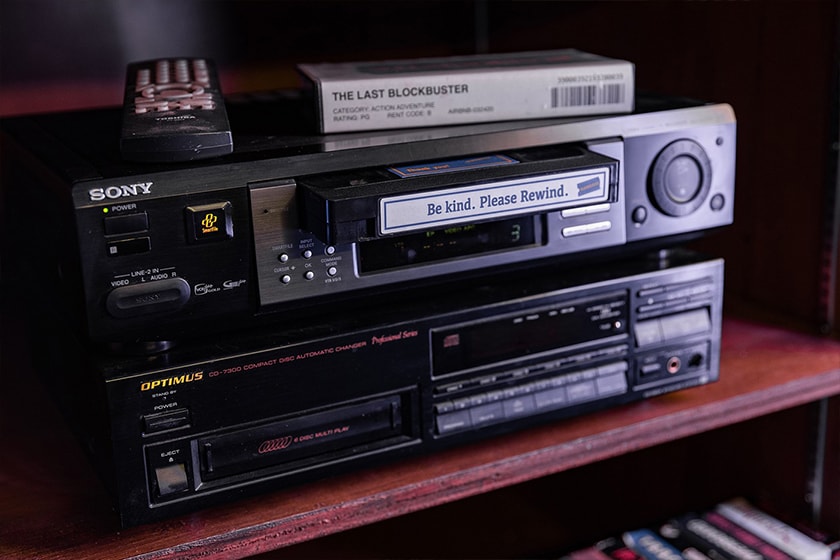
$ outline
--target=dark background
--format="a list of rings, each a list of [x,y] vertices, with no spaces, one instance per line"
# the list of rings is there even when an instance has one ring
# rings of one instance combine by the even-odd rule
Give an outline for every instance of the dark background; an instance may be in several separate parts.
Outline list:
[[[0,0],[0,116],[120,104],[126,63],[133,60],[178,55],[215,58],[226,93],[297,87],[296,63],[503,52],[572,47],[635,62],[638,88],[732,104],[739,121],[735,225],[700,242],[703,249],[726,258],[726,300],[729,312],[756,315],[794,327],[840,336],[837,250],[838,48],[840,44],[840,3],[830,0],[553,2],[521,0],[387,1],[149,0]],[[698,436],[551,478],[544,484],[526,485],[437,508],[352,533],[344,540],[340,535],[288,550],[288,557],[323,557],[324,550],[350,557],[348,544],[389,557],[410,543],[413,555],[433,556],[449,543],[457,558],[466,530],[476,531],[472,541],[493,533],[486,548],[509,540],[510,547],[492,551],[502,557],[511,551],[546,550],[558,543],[590,538],[553,525],[552,511],[578,508],[563,515],[620,527],[631,508],[638,519],[662,514],[662,502],[647,498],[648,490],[664,494],[688,481],[697,481],[696,495],[752,486],[746,483],[764,464],[794,463],[805,454],[809,410],[742,424],[725,432]],[[779,481],[777,492],[799,488],[795,481]],[[588,500],[591,495],[617,497],[616,504]],[[442,532],[428,536],[429,526]],[[702,468],[715,464],[712,474]]]

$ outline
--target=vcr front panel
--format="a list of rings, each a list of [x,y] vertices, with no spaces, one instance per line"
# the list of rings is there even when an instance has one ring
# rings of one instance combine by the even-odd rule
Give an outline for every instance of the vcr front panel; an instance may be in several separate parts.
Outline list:
[[[736,122],[730,106],[655,97],[637,100],[637,113],[580,119],[488,124],[416,131],[324,136],[280,136],[247,134],[256,124],[231,107],[230,116],[237,140],[235,153],[212,160],[170,165],[125,162],[115,158],[109,132],[119,120],[118,110],[9,119],[3,129],[17,149],[16,165],[24,169],[20,189],[33,196],[28,205],[59,207],[47,226],[33,224],[31,237],[45,270],[37,276],[45,292],[67,294],[68,308],[81,307],[89,337],[103,343],[167,343],[286,320],[292,314],[308,318],[338,303],[360,309],[380,292],[414,289],[418,295],[433,285],[561,260],[568,262],[658,248],[733,222]]]

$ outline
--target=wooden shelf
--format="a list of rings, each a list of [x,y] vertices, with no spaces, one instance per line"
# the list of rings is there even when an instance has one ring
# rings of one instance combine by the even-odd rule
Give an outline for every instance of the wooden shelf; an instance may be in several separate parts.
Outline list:
[[[25,363],[13,361],[9,348],[19,357],[27,344],[22,335],[8,334],[3,358],[4,384],[1,439],[5,457],[0,466],[0,555],[18,558],[241,558],[531,480],[840,394],[840,342],[729,317],[725,322],[720,382],[517,433],[449,451],[358,472],[249,499],[159,523],[124,530],[119,528],[104,491],[82,453]]]

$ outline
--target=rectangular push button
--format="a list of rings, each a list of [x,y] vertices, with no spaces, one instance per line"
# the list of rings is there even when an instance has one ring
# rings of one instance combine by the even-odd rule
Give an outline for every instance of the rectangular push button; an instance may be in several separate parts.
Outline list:
[[[114,257],[144,253],[151,250],[151,242],[149,237],[139,237],[111,242],[107,244],[108,255]]]
[[[230,202],[222,202],[185,208],[188,238],[193,242],[206,242],[227,240],[234,237],[232,214],[232,206]]]
[[[664,338],[669,340],[686,336],[705,333],[710,331],[712,327],[708,312],[705,308],[701,309],[661,318],[661,325]]]
[[[164,497],[176,493],[188,490],[189,486],[189,482],[185,465],[182,463],[174,463],[172,464],[154,469],[158,492],[159,496]]]
[[[189,410],[185,409],[178,409],[156,414],[148,415],[144,417],[144,434],[150,434],[160,432],[172,429],[187,427],[190,425],[190,417]]]
[[[149,230],[148,217],[146,212],[139,213],[110,216],[104,218],[104,223],[105,233],[107,236],[116,235],[120,235],[143,232]]]

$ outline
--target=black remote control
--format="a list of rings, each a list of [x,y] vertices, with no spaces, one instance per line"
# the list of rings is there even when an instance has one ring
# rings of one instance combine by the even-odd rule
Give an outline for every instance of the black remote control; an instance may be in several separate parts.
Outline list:
[[[229,154],[233,149],[232,135],[216,71],[211,60],[199,58],[179,58],[150,60],[128,64],[120,145],[123,158],[136,161],[173,162],[194,160]]]

